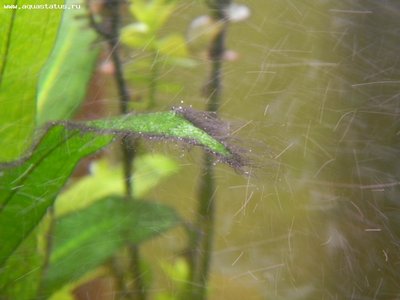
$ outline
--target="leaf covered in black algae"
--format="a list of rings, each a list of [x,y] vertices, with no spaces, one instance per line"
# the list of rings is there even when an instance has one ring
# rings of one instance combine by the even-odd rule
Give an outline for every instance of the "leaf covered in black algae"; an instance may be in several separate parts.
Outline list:
[[[63,121],[50,123],[43,129],[44,133],[27,155],[17,161],[5,163],[0,163],[0,240],[8,240],[7,244],[0,248],[0,267],[38,223],[52,203],[80,159],[95,152],[109,144],[116,137],[127,136],[133,136],[151,139],[170,140],[200,146],[223,162],[227,163],[236,169],[242,169],[244,161],[241,155],[226,143],[225,125],[211,114],[198,112],[186,109],[175,110],[167,112],[119,116],[111,119],[80,122]],[[14,220],[12,227],[8,226],[10,220]]]
[[[216,112],[206,111],[198,111],[192,108],[189,108],[180,106],[178,107],[173,107],[173,111],[181,115],[189,121],[195,126],[200,128],[215,138],[222,140],[226,140],[229,136],[229,124],[223,121],[218,118]]]
[[[174,112],[183,116],[187,120],[195,126],[201,129],[206,132],[211,136],[222,143],[229,151],[231,155],[228,160],[216,153],[213,153],[222,161],[227,163],[238,171],[243,171],[241,170],[246,166],[250,163],[244,157],[245,150],[235,146],[231,142],[231,136],[230,127],[228,123],[218,118],[216,112],[206,111],[198,111],[192,108],[179,106],[177,107],[173,107]]]

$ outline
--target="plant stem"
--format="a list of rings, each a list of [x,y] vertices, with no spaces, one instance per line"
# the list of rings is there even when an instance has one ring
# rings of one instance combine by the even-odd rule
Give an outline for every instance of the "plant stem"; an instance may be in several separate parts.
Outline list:
[[[204,154],[203,166],[199,184],[198,205],[197,231],[194,235],[191,242],[191,258],[189,262],[191,285],[191,299],[196,300],[202,300],[207,299],[207,289],[210,266],[211,262],[213,238],[214,233],[216,188],[214,175],[213,158],[208,154]],[[209,50],[209,56],[212,66],[210,77],[208,84],[208,98],[207,111],[218,112],[219,108],[222,88],[221,83],[222,69],[222,62],[225,49],[225,36],[227,21],[225,16],[224,9],[230,4],[230,0],[215,0],[208,3],[212,11],[213,17],[218,21],[223,23],[223,27],[211,43]]]
[[[120,11],[122,0],[107,0],[106,3],[107,8],[105,9],[110,13],[109,24],[109,45],[111,56],[115,69],[115,79],[119,95],[120,109],[121,114],[127,114],[129,110],[130,97],[125,78],[124,77],[119,48],[120,32]],[[128,202],[134,200],[133,195],[133,182],[132,177],[133,171],[133,163],[135,156],[134,147],[135,141],[127,137],[122,139],[121,147],[123,158],[124,179],[125,189],[125,194]],[[146,296],[144,286],[140,264],[140,255],[138,247],[134,245],[129,246],[130,260],[130,265],[132,274],[134,278],[134,285],[135,293],[130,293],[129,299],[145,300]]]
[[[198,201],[196,233],[193,237],[192,244],[192,256],[190,265],[191,275],[191,295],[190,299],[199,300],[207,299],[207,286],[211,257],[214,228],[215,198],[216,191],[215,186],[213,163],[213,158],[209,155],[205,153],[201,177],[200,176]]]

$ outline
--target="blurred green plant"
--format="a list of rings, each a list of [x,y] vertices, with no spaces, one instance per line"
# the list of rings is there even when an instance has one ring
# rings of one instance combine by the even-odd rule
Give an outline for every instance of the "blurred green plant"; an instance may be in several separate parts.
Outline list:
[[[148,109],[154,108],[156,104],[157,94],[159,90],[169,93],[178,91],[181,87],[178,83],[170,82],[165,82],[159,78],[163,67],[184,67],[188,68],[196,66],[196,61],[190,58],[188,47],[184,36],[178,33],[170,33],[166,35],[162,35],[162,30],[178,4],[178,0],[139,0],[131,3],[129,10],[132,16],[137,21],[122,28],[121,33],[121,42],[133,50],[141,53],[140,59],[134,60],[127,69],[128,79],[132,81],[137,88],[144,85],[146,96],[144,96],[145,100],[143,103],[134,102],[134,107],[138,109],[144,107]],[[144,95],[136,95],[136,98],[142,98]]]
[[[173,263],[166,262],[162,262],[161,265],[163,271],[169,280],[170,280],[173,287],[171,291],[161,292],[156,295],[155,300],[169,300],[182,299],[186,299],[187,280],[188,280],[190,273],[189,266],[187,260],[184,258],[177,258]]]
[[[63,15],[63,19],[58,32],[58,37],[51,54],[46,64],[41,71],[40,76],[37,99],[37,109],[36,120],[38,125],[42,125],[49,121],[65,119],[72,117],[77,110],[84,99],[100,52],[100,45],[96,41],[96,34],[91,30],[83,30],[87,25],[87,21],[82,16],[82,10],[66,10]],[[74,4],[80,4],[83,9],[85,0],[68,0],[65,5]]]

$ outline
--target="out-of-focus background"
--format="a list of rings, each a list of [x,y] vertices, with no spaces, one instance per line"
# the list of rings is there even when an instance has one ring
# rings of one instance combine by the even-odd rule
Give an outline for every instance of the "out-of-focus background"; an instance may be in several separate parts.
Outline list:
[[[394,0],[380,1],[346,1],[342,0],[300,1],[249,0],[243,2],[251,10],[251,17],[244,22],[231,25],[228,30],[227,46],[238,53],[238,60],[223,64],[223,102],[220,115],[232,122],[235,136],[243,147],[252,149],[251,157],[253,164],[250,177],[244,177],[223,166],[217,167],[217,221],[210,290],[212,299],[398,299],[400,295],[400,232],[399,127],[400,69],[400,3]],[[181,172],[163,183],[153,194],[154,198],[173,204],[183,215],[192,218],[196,207],[194,200],[199,172],[200,152],[193,150],[183,155]],[[171,69],[167,75],[185,86],[171,98],[164,99],[160,104],[168,107],[180,102],[201,109],[206,105],[200,93],[210,68],[205,61],[194,70]],[[143,252],[150,258],[165,257],[173,260],[186,243],[179,230],[169,232],[162,237],[147,243]],[[197,16],[208,12],[199,0],[181,4],[167,30],[183,30]],[[161,278],[161,286],[168,286],[168,282]]]

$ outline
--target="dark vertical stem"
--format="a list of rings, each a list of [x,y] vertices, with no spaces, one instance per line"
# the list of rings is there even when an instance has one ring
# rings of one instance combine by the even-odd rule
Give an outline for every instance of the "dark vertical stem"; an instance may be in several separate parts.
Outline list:
[[[207,299],[207,289],[213,242],[215,215],[215,206],[216,188],[214,174],[213,159],[210,155],[205,154],[203,162],[202,172],[200,176],[199,185],[197,220],[197,231],[193,236],[191,242],[191,257],[189,262],[190,266],[191,285],[190,292],[191,299],[196,300],[202,300]],[[218,112],[219,108],[222,88],[221,82],[222,72],[222,62],[225,49],[225,34],[228,19],[225,18],[224,8],[230,4],[230,0],[215,0],[213,1],[208,1],[213,17],[219,22],[223,23],[222,29],[217,35],[211,43],[209,50],[209,56],[212,68],[208,85],[208,98],[207,111]]]
[[[205,153],[201,177],[200,178],[199,186],[196,233],[193,235],[191,253],[192,255],[190,263],[191,278],[191,292],[190,299],[197,300],[202,300],[207,299],[207,285],[211,260],[212,247],[214,230],[215,195],[216,193],[213,164],[213,158],[209,155]]]
[[[120,103],[120,110],[121,114],[127,114],[129,110],[130,97],[126,81],[124,77],[119,48],[120,28],[120,12],[122,0],[106,0],[106,10],[109,14],[109,45],[111,56],[115,69],[115,79],[119,95]],[[132,180],[133,166],[133,162],[135,157],[134,146],[135,141],[130,138],[126,137],[122,139],[121,147],[123,158],[124,179],[125,187],[125,194],[128,202],[129,201],[133,200],[133,184]],[[145,300],[146,296],[144,286],[140,265],[140,256],[138,247],[134,245],[129,246],[130,258],[130,265],[134,280],[134,293],[130,293],[129,298],[132,299]]]
[[[207,110],[210,111],[217,112],[219,108],[220,104],[220,99],[222,87],[221,85],[222,67],[222,61],[225,49],[224,45],[225,43],[225,24],[221,31],[215,38],[209,49],[209,56],[212,63],[212,67],[210,79],[208,85],[210,95],[209,96],[209,100],[207,106]]]

